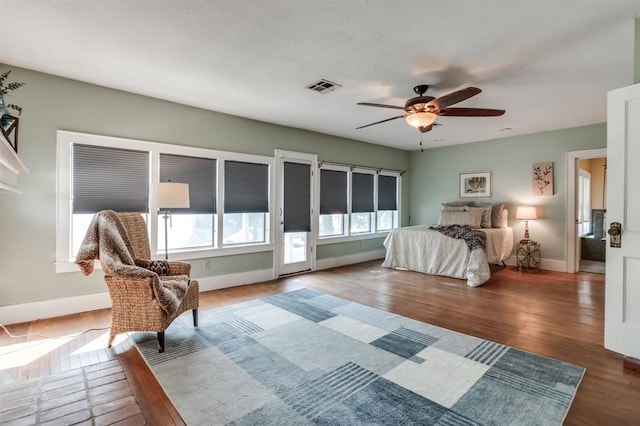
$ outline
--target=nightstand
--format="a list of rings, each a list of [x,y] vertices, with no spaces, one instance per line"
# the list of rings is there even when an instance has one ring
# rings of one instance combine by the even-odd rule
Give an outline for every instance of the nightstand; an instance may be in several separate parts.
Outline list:
[[[516,251],[517,266],[520,271],[524,269],[529,270],[534,269],[539,272],[540,268],[540,262],[541,258],[540,249],[540,244],[532,240],[521,240],[518,244],[517,253]]]

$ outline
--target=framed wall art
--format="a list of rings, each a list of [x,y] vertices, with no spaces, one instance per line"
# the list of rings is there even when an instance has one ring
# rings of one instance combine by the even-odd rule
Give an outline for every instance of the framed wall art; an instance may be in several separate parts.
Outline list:
[[[492,192],[491,172],[471,172],[469,173],[460,173],[459,184],[459,198],[474,197],[490,197]]]
[[[532,172],[533,174],[533,195],[541,196],[554,195],[553,189],[554,185],[553,178],[553,162],[545,162],[541,163],[537,163],[533,164]]]

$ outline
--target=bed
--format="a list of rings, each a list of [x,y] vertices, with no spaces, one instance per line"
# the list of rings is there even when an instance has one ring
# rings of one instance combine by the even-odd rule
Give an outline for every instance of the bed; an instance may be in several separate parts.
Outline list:
[[[475,287],[481,285],[489,279],[491,274],[489,264],[502,262],[511,256],[514,242],[513,237],[513,229],[507,226],[508,214],[507,209],[495,205],[478,207],[474,206],[451,206],[443,205],[438,225],[442,227],[453,225],[465,225],[486,234],[486,247],[471,249],[464,239],[450,237],[428,226],[414,226],[399,228],[390,232],[384,242],[386,254],[382,267],[405,269],[430,274],[466,279],[468,286]],[[457,210],[445,210],[453,207]],[[478,216],[484,217],[484,223]]]

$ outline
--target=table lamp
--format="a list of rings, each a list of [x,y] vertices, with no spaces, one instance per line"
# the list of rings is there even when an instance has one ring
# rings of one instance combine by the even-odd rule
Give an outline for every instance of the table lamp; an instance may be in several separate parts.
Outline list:
[[[537,219],[537,213],[535,207],[531,206],[528,206],[519,206],[517,209],[515,218],[518,219],[525,220],[524,240],[527,241],[530,239],[528,225],[528,221]]]

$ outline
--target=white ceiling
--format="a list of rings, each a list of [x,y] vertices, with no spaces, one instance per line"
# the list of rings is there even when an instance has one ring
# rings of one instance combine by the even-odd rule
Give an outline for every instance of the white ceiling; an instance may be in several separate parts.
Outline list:
[[[426,95],[437,96],[468,86],[480,87],[484,92],[455,106],[507,109],[504,117],[438,117],[439,126],[423,135],[426,147],[470,142],[601,122],[606,121],[606,92],[633,83],[634,18],[640,15],[640,0],[259,0],[0,0],[0,62],[234,115],[410,150],[417,150],[421,134],[400,119],[359,130],[358,126],[399,115],[399,111],[355,105],[358,101],[402,105],[417,84],[432,85]],[[305,90],[305,86],[323,77],[344,86],[328,95]]]

